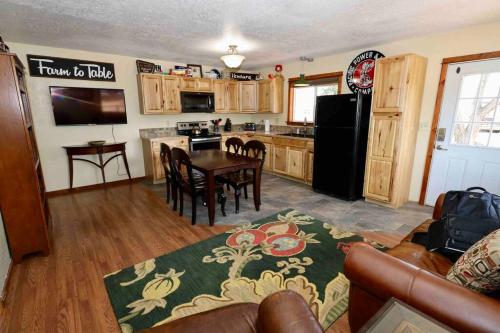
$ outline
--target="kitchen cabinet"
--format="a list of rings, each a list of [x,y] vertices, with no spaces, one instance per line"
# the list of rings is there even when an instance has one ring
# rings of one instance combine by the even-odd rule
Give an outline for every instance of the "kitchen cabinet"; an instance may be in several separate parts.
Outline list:
[[[162,79],[163,104],[163,114],[177,113],[181,113],[181,108],[179,86],[179,78],[170,76],[163,76]]]
[[[153,74],[138,74],[138,83],[140,99],[141,113],[144,114],[166,114],[179,113],[181,112],[180,99],[180,92],[179,87],[180,81],[178,77]]]
[[[314,152],[310,151],[307,151],[306,156],[306,175],[305,179],[306,183],[311,184],[312,184],[313,174],[313,168],[314,156]]]
[[[292,177],[302,179],[304,178],[305,164],[305,154],[306,152],[302,149],[297,148],[287,147],[288,151],[287,174]]]
[[[199,92],[213,92],[213,80],[209,78],[197,78],[195,81],[195,90]]]
[[[209,78],[200,78],[184,77],[180,77],[180,89],[181,91],[204,92],[213,92],[213,80]]]
[[[282,77],[275,77],[277,78],[262,80],[258,81],[258,113],[283,113],[284,80]]]
[[[376,61],[370,125],[368,140],[364,187],[364,195],[367,201],[394,208],[398,208],[408,201],[409,191],[421,105],[427,60],[426,58],[413,54],[405,54],[405,55],[383,58]]]
[[[138,81],[140,90],[141,104],[142,107],[141,110],[143,114],[159,114],[163,113],[163,104],[162,81],[162,77],[157,75],[147,74],[140,74],[138,77]]]
[[[288,172],[288,147],[279,145],[274,145],[273,154],[273,171],[279,173],[287,174]]]
[[[161,143],[166,143],[170,148],[177,147],[189,151],[188,141],[188,137],[173,137],[171,138],[168,137],[164,138],[148,139],[144,138],[142,139],[143,153],[146,175],[146,177],[154,183],[159,183],[165,181],[165,176],[164,169],[162,164],[160,155],[161,147]]]
[[[257,110],[257,81],[239,81],[240,95],[240,112],[246,112],[255,113]]]
[[[196,89],[196,83],[195,78],[187,77],[181,77],[180,80],[180,90],[183,91],[195,91]]]
[[[239,87],[237,81],[223,80],[214,80],[214,86],[215,112],[218,113],[232,113],[239,112]]]

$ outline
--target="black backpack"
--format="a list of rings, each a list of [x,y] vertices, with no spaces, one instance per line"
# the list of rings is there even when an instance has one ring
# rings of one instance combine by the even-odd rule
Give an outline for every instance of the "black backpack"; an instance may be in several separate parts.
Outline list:
[[[455,259],[478,241],[493,231],[500,228],[500,196],[495,195],[488,192],[483,188],[479,187],[472,187],[464,191],[450,191],[446,193],[442,208],[441,216],[440,220],[431,224],[427,233],[416,233],[412,241],[426,246],[429,251],[439,251],[453,259]],[[482,192],[475,192],[477,189]]]

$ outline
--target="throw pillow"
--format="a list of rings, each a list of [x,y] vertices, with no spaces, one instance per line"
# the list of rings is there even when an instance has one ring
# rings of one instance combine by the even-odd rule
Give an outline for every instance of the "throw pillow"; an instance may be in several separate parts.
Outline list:
[[[446,278],[455,283],[483,293],[490,293],[500,290],[500,228],[477,242],[462,255],[449,271]]]

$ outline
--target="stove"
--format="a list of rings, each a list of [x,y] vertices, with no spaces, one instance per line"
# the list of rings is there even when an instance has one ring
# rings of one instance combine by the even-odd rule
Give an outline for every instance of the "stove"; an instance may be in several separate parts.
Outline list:
[[[190,151],[202,150],[207,149],[220,149],[221,145],[221,135],[216,133],[210,132],[208,122],[204,121],[195,121],[191,122],[177,122],[177,133],[180,135],[185,135],[189,136],[189,143]],[[198,129],[200,133],[195,133]]]

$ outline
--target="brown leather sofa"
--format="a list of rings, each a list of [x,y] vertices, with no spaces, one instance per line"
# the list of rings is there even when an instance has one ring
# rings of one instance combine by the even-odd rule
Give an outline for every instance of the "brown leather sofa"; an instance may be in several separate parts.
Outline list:
[[[365,244],[357,244],[352,247],[346,258],[344,272],[351,282],[348,312],[349,322],[352,332],[356,332],[392,297],[399,299],[450,327],[460,332],[500,332],[500,300],[483,295],[448,281],[444,278],[453,264],[450,260],[438,253],[428,252],[425,247],[410,242],[414,232],[426,231],[431,223],[440,218],[444,194],[437,199],[433,214],[433,218],[426,221],[412,232],[397,246],[384,253],[370,247]]]
[[[252,303],[241,303],[227,306],[178,319],[160,326],[140,331],[145,333],[214,333],[323,333],[322,328],[301,295],[289,290],[275,293],[265,298],[260,305]]]

